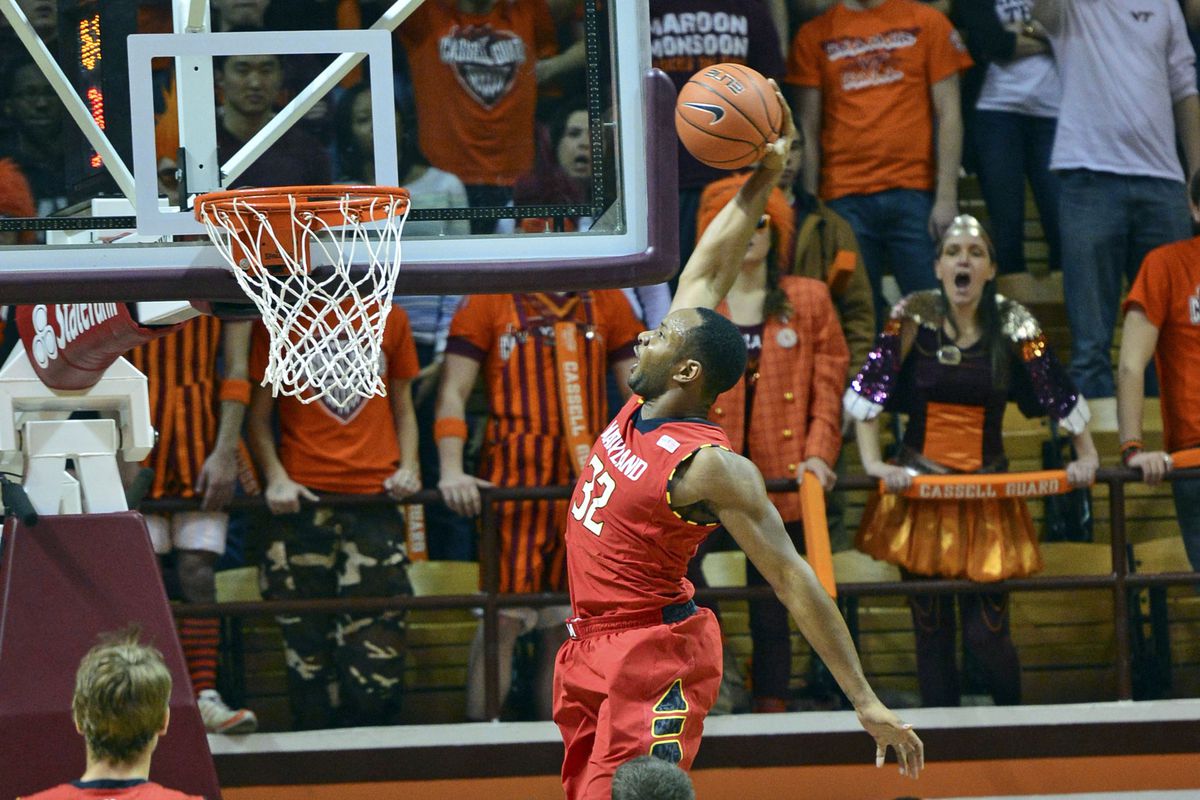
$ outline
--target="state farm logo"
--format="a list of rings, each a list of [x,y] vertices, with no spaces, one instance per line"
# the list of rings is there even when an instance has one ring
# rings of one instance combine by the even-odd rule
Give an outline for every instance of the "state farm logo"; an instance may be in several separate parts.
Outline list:
[[[462,87],[481,105],[490,109],[508,95],[514,84],[517,73],[527,59],[525,42],[512,32],[495,30],[489,25],[460,27],[456,25],[439,42],[439,54],[442,62],[450,66]]]
[[[58,356],[59,351],[92,328],[118,315],[118,306],[114,303],[97,303],[93,304],[54,304],[54,319],[52,324],[48,305],[38,305],[33,308],[31,319],[34,331],[31,346],[34,359],[38,366],[44,368]]]
[[[31,347],[34,359],[38,366],[44,368],[48,366],[50,361],[56,358],[59,353],[54,330],[50,327],[48,311],[46,305],[36,305],[33,311],[32,318],[34,333],[32,338]]]

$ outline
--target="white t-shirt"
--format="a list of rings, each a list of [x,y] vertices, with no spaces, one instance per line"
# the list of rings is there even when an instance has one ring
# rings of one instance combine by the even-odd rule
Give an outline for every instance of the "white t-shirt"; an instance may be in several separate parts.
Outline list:
[[[992,62],[988,65],[983,85],[976,106],[979,110],[999,111],[1051,118],[1058,116],[1062,90],[1054,57],[1047,55],[1034,55],[1003,62]],[[1006,28],[1031,22],[1033,0],[996,0],[995,7],[1000,23]]]
[[[1183,170],[1177,154],[1173,104],[1197,92],[1194,51],[1188,38],[1184,19],[1177,0],[1061,0],[1061,18],[1050,29],[1064,91],[1050,168],[1060,170],[1080,168],[1119,174],[1153,177],[1183,181]]]
[[[468,203],[465,188],[460,179],[454,175],[434,167],[429,167],[419,178],[406,184],[405,187],[409,192],[412,209],[468,207]],[[466,236],[470,234],[470,220],[431,220],[407,222],[403,230],[403,237],[420,236],[436,236],[443,235]]]

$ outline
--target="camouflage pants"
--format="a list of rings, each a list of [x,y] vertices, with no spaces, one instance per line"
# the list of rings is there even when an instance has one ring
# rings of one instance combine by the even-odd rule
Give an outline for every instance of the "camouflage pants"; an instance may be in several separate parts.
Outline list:
[[[338,726],[394,723],[400,709],[406,644],[404,612],[382,612],[371,614],[286,615],[277,617],[285,641],[290,701],[296,730]],[[318,508],[275,518],[263,559],[261,578],[263,596],[269,599],[299,599],[394,596],[413,593],[407,577],[403,518],[396,508]]]

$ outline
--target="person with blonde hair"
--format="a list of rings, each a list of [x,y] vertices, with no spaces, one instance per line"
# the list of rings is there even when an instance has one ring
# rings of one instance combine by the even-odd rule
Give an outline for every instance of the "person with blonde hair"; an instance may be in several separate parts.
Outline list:
[[[86,798],[127,798],[131,800],[201,800],[149,781],[151,759],[160,737],[166,734],[170,717],[169,702],[172,686],[172,678],[158,649],[140,643],[138,629],[131,628],[121,632],[105,635],[83,658],[77,672],[72,703],[73,720],[86,745],[86,768],[80,779],[29,796],[26,800],[82,800]]]

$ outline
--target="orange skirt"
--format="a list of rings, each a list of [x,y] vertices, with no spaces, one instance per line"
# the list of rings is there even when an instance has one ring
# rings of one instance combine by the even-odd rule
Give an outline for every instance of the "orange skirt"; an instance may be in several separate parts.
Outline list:
[[[874,558],[899,566],[914,574],[990,582],[1033,574],[1042,568],[1036,532],[1025,501],[1017,498],[970,501],[910,499],[891,493],[873,495],[866,508],[856,539],[856,547]]]

